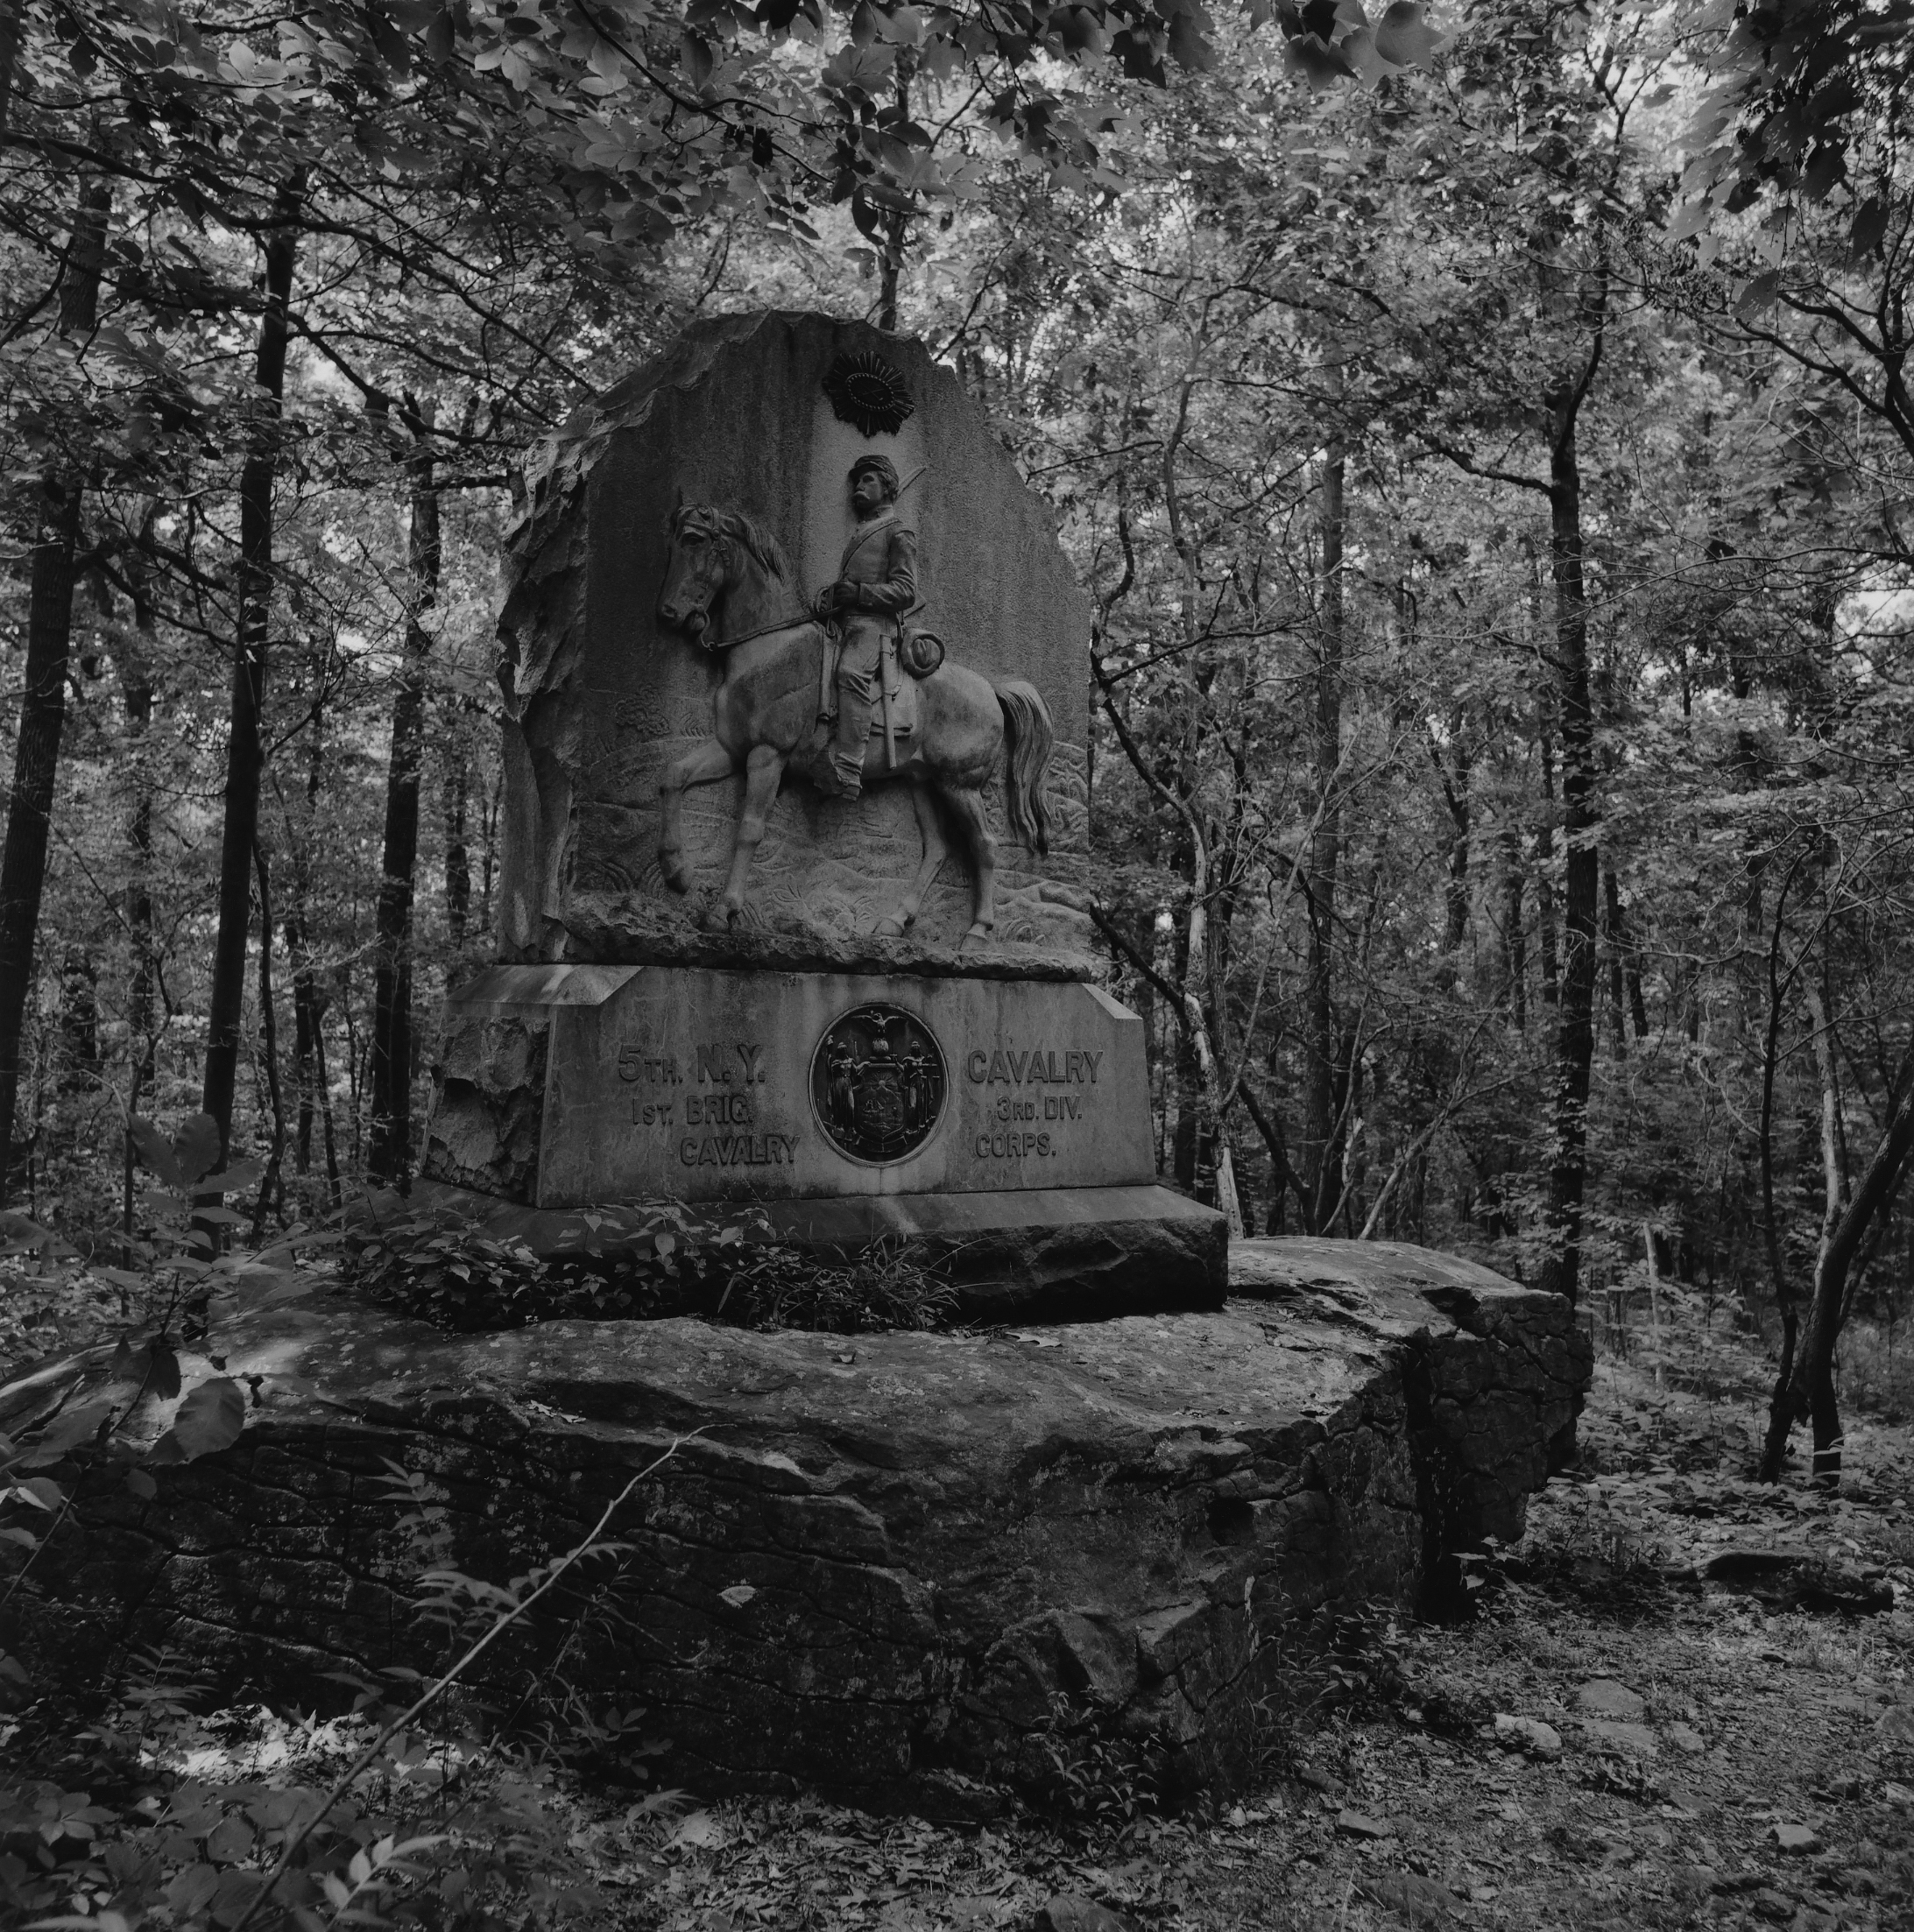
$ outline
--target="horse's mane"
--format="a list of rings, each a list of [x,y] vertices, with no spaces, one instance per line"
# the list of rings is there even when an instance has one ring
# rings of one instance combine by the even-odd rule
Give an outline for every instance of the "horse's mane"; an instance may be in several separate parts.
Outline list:
[[[684,504],[674,511],[668,533],[674,540],[694,519],[703,525],[707,532],[736,539],[769,575],[781,582],[788,577],[789,567],[777,539],[744,512],[710,504]]]

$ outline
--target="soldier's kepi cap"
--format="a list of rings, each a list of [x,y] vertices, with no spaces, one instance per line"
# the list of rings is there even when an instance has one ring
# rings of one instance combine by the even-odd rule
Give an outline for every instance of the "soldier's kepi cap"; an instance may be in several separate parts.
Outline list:
[[[895,497],[900,488],[899,475],[893,462],[880,453],[871,451],[861,455],[853,463],[850,470],[848,480],[853,485],[863,474],[874,473],[883,483],[891,496]]]

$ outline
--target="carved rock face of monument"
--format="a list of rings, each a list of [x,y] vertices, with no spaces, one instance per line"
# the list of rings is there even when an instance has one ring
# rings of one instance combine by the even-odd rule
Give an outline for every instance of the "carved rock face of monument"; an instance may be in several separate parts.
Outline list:
[[[905,1243],[965,1281],[970,1307],[1170,1308],[1220,1299],[1226,1236],[1220,1216],[1155,1187],[1142,1023],[1098,988],[1080,875],[1086,840],[1086,607],[1049,523],[975,405],[918,344],[823,317],[761,314],[706,323],[567,427],[538,467],[501,626],[506,786],[500,962],[452,996],[424,1175],[556,1252],[580,1209],[669,1201],[718,1216],[750,1202],[780,1236],[833,1253]]]
[[[506,960],[915,966],[963,957],[964,968],[1066,977],[1088,948],[1077,881],[1086,841],[1086,607],[1049,521],[955,375],[933,365],[922,345],[823,316],[763,314],[710,321],[574,419],[551,446],[512,545],[516,579],[501,622],[507,730],[501,927]],[[756,839],[739,877],[732,869],[741,825]],[[921,878],[939,843],[948,850],[926,888]]]

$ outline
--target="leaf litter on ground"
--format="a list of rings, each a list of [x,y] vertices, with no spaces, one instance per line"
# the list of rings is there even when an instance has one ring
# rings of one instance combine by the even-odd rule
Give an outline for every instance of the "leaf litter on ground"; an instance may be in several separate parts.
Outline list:
[[[1207,1814],[1140,1817],[1118,1836],[1098,1840],[1022,1818],[972,1830],[881,1820],[803,1801],[743,1800],[713,1808],[740,1830],[738,1848],[716,1858],[653,1855],[637,1924],[665,1932],[766,1925],[840,1932],[1041,1928],[1051,1900],[1080,1900],[1142,1932],[1380,1932],[1417,1924],[1507,1929],[1796,1927],[1797,1932],[1897,1932],[1914,1919],[1914,1528],[1901,1498],[1914,1494],[1914,1431],[1859,1417],[1848,1430],[1849,1491],[1837,1497],[1748,1481],[1766,1403],[1760,1362],[1716,1336],[1706,1391],[1638,1364],[1603,1360],[1581,1428],[1583,1469],[1534,1498],[1527,1535],[1499,1564],[1473,1623],[1406,1628],[1395,1655],[1409,1688],[1398,1696],[1347,1696],[1304,1733],[1269,1737],[1261,1775]],[[1783,1609],[1698,1579],[1711,1555],[1759,1541],[1889,1577],[1894,1607],[1867,1618]],[[1458,1719],[1450,1736],[1416,1721],[1423,1697]]]

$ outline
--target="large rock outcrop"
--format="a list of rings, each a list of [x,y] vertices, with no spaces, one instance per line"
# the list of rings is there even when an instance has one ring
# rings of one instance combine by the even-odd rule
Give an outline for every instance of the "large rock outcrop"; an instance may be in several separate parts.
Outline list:
[[[417,1532],[403,1529],[387,1464],[426,1473],[441,1494],[441,1555],[467,1574],[505,1578],[576,1541],[627,1479],[675,1441],[671,1459],[630,1498],[614,1528],[629,1548],[593,1575],[593,1615],[536,1631],[510,1666],[524,1671],[569,1628],[563,1671],[603,1703],[641,1703],[673,1745],[665,1773],[703,1789],[813,1787],[873,1808],[976,1812],[1005,1786],[1042,1798],[1092,1745],[1143,1759],[1175,1788],[1229,1780],[1254,1750],[1259,1708],[1338,1611],[1416,1604],[1456,1548],[1512,1534],[1588,1378],[1590,1353],[1565,1305],[1466,1264],[1409,1249],[1330,1242],[1247,1242],[1232,1257],[1236,1297],[1222,1310],[967,1335],[753,1334],[696,1322],[555,1322],[508,1333],[456,1337],[333,1298],[271,1310],[222,1338],[227,1373],[256,1380],[257,1405],[234,1449],[159,1474],[159,1497],[91,1496],[34,1569],[31,1646],[46,1668],[99,1668],[122,1644],[172,1642],[226,1683],[307,1708],[344,1696],[327,1674],[440,1661],[442,1644],[407,1608]],[[104,1359],[80,1357],[6,1392],[0,1426],[14,1433],[107,1373]]]

